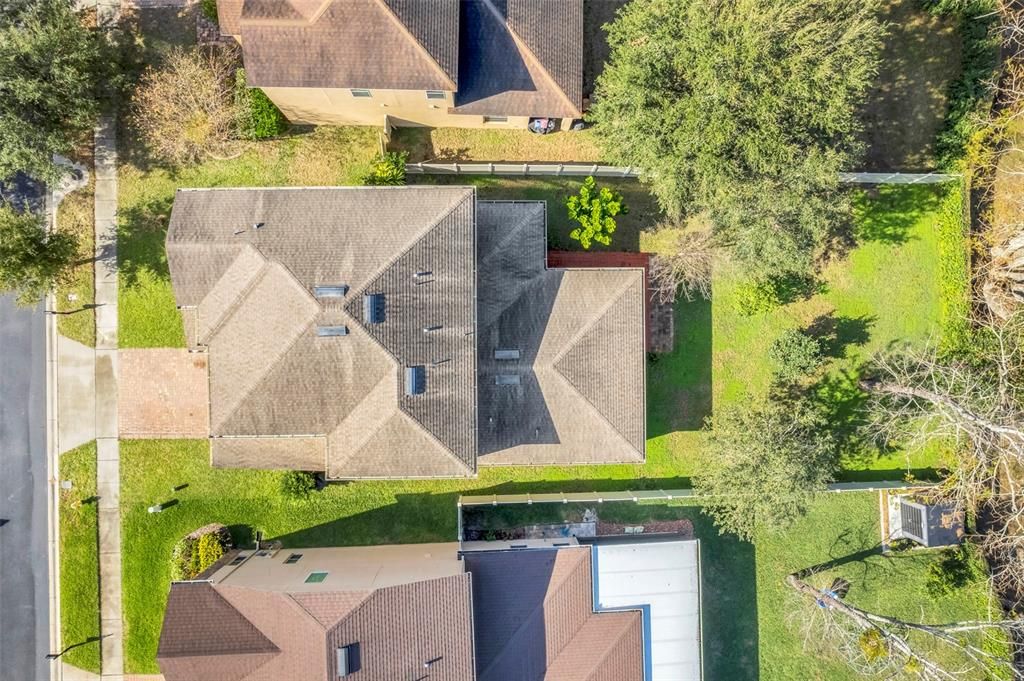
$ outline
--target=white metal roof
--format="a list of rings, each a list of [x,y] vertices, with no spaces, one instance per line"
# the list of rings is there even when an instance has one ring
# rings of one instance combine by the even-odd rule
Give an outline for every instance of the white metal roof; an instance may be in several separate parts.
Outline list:
[[[680,541],[595,544],[594,549],[596,609],[642,608],[644,612],[645,659],[648,681],[698,681],[702,680],[699,541]]]

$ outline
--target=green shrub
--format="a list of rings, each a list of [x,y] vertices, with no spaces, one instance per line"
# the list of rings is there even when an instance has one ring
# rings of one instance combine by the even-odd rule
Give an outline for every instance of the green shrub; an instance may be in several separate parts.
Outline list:
[[[786,331],[777,339],[773,343],[769,349],[768,355],[770,360],[774,365],[775,374],[785,380],[795,380],[812,373],[822,365],[823,361],[821,344],[817,339],[798,329],[792,329]]]
[[[281,475],[280,490],[282,495],[286,498],[294,500],[303,500],[308,498],[316,488],[316,479],[313,473],[302,471],[287,471]]]
[[[238,113],[239,135],[245,139],[255,140],[271,138],[283,133],[288,128],[288,120],[260,88],[251,88],[246,85],[245,69],[237,69],[235,73],[235,100]]]
[[[231,541],[229,534],[224,526],[216,524],[211,524],[197,530],[182,538],[172,549],[171,564],[171,580],[176,581],[189,580],[194,578],[215,563],[224,553]]]
[[[998,66],[999,40],[997,28],[999,16],[992,0],[923,0],[923,4],[931,13],[953,17],[958,23],[958,32],[962,41],[961,75],[949,86],[947,114],[936,142],[936,153],[940,167],[953,170],[964,157],[968,143],[983,120],[987,120],[994,93],[990,83],[994,81]]]
[[[929,595],[936,597],[950,594],[959,589],[984,578],[985,574],[985,569],[983,561],[977,550],[967,542],[958,546],[944,550],[935,562],[929,565],[925,587]]]
[[[217,0],[201,0],[200,7],[203,15],[215,24],[219,24],[217,8]]]
[[[371,162],[371,170],[363,179],[364,184],[370,186],[400,186],[406,184],[406,172],[405,167],[408,157],[408,152],[388,152],[377,154]]]
[[[751,316],[768,312],[775,309],[781,305],[782,301],[776,288],[771,281],[758,280],[745,282],[736,287],[734,295],[734,304],[737,311],[746,316]]]
[[[880,631],[876,628],[871,628],[863,631],[858,640],[858,645],[868,662],[873,663],[886,658],[890,654],[884,637]]]
[[[217,535],[212,533],[201,536],[198,542],[198,547],[194,554],[198,556],[198,569],[197,574],[201,573],[211,566],[224,555],[224,547]]]
[[[569,218],[581,226],[570,231],[570,238],[579,242],[586,251],[594,241],[608,247],[616,228],[615,216],[628,213],[628,207],[624,204],[622,194],[605,187],[598,189],[594,177],[587,177],[580,188],[578,194],[568,197],[566,203]]]

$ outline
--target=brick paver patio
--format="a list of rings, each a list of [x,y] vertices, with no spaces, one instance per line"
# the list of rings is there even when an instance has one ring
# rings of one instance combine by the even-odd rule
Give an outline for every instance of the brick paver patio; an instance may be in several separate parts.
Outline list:
[[[204,438],[209,436],[207,358],[202,354],[190,353],[183,349],[160,348],[121,350],[119,360],[119,429],[121,438]]]

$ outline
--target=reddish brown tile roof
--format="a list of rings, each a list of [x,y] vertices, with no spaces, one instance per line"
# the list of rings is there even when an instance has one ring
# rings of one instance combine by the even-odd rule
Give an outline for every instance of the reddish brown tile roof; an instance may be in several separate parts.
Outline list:
[[[248,83],[253,86],[439,90],[455,91],[458,68],[458,0],[244,0],[239,23]]]
[[[593,608],[593,589],[590,547],[470,553],[465,554],[466,567],[473,576],[474,619],[479,681],[588,681],[592,679],[623,681],[642,681],[643,674],[642,622],[638,612],[594,613]]]
[[[172,584],[157,658],[166,681],[326,681],[336,678],[336,649],[358,642],[361,681],[392,681],[423,673],[428,661],[431,681],[474,681],[470,577],[467,573],[363,592],[318,592],[288,593],[202,582]]]

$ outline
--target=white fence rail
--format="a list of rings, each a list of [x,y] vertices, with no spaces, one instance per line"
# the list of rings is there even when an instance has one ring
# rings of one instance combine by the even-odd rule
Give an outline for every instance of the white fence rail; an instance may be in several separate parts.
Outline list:
[[[541,176],[638,178],[641,170],[631,166],[626,167],[581,163],[536,162],[528,163],[489,162],[420,162],[405,165],[407,174],[414,175],[428,174],[449,175]],[[840,173],[840,181],[845,183],[868,184],[932,184],[953,181],[961,176],[956,174],[934,173],[865,173]]]

